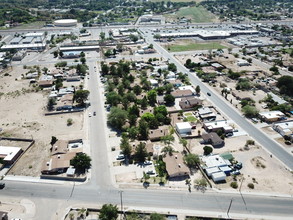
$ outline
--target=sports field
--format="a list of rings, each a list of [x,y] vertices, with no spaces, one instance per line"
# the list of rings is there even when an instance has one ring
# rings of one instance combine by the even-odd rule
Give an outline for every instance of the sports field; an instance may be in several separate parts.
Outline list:
[[[191,41],[180,44],[175,44],[165,45],[165,48],[169,50],[167,51],[174,52],[188,51],[199,50],[205,50],[220,49],[224,49],[228,47],[222,45],[218,42],[200,43],[189,42]]]

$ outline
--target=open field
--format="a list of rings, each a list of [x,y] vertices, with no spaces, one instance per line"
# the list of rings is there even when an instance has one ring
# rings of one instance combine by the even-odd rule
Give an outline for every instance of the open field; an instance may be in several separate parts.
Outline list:
[[[14,67],[7,72],[0,74],[0,89],[1,87],[0,100],[1,109],[0,113],[1,121],[0,127],[4,130],[0,134],[2,136],[24,138],[33,138],[36,142],[19,160],[12,169],[9,174],[17,175],[38,176],[43,162],[49,157],[49,152],[51,136],[55,136],[59,139],[69,140],[79,138],[84,138],[83,128],[84,130],[83,112],[48,116],[44,116],[49,91],[45,90],[36,90],[37,87],[32,86],[29,82],[29,80],[21,79],[21,75],[26,73],[29,70],[26,70],[21,67]],[[67,126],[67,119],[70,118],[74,121],[71,126]]]
[[[178,18],[183,18],[190,19],[193,23],[212,22],[216,20],[216,16],[211,13],[201,6],[197,6],[193,7],[187,7],[179,9],[178,11],[172,14],[167,14],[166,16],[166,20],[176,22]]]
[[[217,42],[201,43],[197,43],[193,41],[189,40],[176,40],[176,41],[170,44],[164,45],[166,49],[168,49],[169,52],[177,52],[186,51],[201,50],[205,50],[220,49],[224,49],[228,47],[222,45],[221,43]]]

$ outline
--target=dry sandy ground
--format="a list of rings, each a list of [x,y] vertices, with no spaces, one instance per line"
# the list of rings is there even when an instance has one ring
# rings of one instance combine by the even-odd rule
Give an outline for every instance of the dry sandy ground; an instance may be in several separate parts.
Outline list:
[[[231,152],[236,160],[242,162],[243,166],[241,170],[242,175],[237,177],[238,185],[240,186],[243,177],[244,178],[242,185],[241,190],[250,191],[255,191],[271,193],[276,193],[293,194],[293,174],[286,169],[277,159],[273,157],[271,158],[267,151],[264,150],[261,146],[257,145],[250,145],[249,149],[245,150],[244,146],[247,140],[252,139],[247,136],[239,136],[225,139],[225,146],[221,148],[215,148],[213,153],[218,154],[223,153],[228,151]],[[193,147],[192,152],[198,154],[202,154],[204,145],[199,144],[200,139],[196,140],[195,139],[190,143]],[[232,181],[232,177],[227,177],[227,183],[223,184],[214,184],[214,187],[221,189],[231,189],[230,184]],[[250,183],[253,183],[255,188],[250,190],[247,185]]]
[[[15,91],[20,91],[24,89],[33,89],[29,84],[28,80],[14,80],[27,71],[20,67],[14,67],[13,71],[9,73],[12,76],[4,76],[1,73],[1,79],[0,83],[1,91],[7,95],[1,95],[0,102],[1,109],[0,112],[1,123],[0,125],[3,130],[1,135],[13,137],[32,138],[36,140],[36,142],[21,158],[13,168],[10,173],[16,175],[27,175],[38,176],[43,162],[49,155],[49,151],[51,136],[55,136],[59,139],[69,140],[79,138],[84,138],[84,134],[83,129],[84,125],[83,120],[83,113],[75,113],[50,116],[44,116],[48,91],[41,91],[37,92],[33,91],[16,93]],[[73,119],[73,125],[67,127],[67,119],[69,118]]]

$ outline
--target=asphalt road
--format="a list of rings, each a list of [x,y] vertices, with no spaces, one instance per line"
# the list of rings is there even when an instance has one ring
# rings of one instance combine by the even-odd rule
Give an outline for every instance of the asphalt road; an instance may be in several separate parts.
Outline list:
[[[66,207],[74,204],[87,205],[93,205],[109,203],[120,204],[120,200],[119,189],[114,187],[110,173],[108,155],[109,147],[107,143],[107,135],[105,129],[106,120],[101,90],[97,88],[102,85],[98,81],[97,72],[94,67],[96,65],[94,60],[88,60],[90,74],[88,84],[91,105],[88,111],[92,112],[96,111],[96,116],[88,117],[87,130],[91,148],[92,168],[89,182],[83,185],[73,184],[65,184],[63,185],[55,184],[33,183],[6,181],[6,187],[0,191],[0,201],[7,196],[15,198],[24,198],[29,199],[35,202],[37,210],[34,219],[54,219],[56,211],[62,207]],[[260,195],[250,195],[248,194],[241,196],[240,192],[231,194],[211,191],[204,193],[193,191],[191,193],[179,191],[169,191],[164,188],[164,190],[134,189],[123,189],[123,202],[125,207],[146,207],[156,211],[163,209],[176,212],[193,213],[226,217],[229,205],[231,204],[230,217],[248,218],[252,217],[278,219],[290,219],[293,215],[293,199],[290,197],[280,197]],[[204,93],[209,92],[213,95],[210,98],[213,103],[240,126],[244,129],[261,144],[268,149],[276,156],[290,167],[292,168],[292,157],[287,154],[284,150],[256,128],[240,115],[223,100],[212,92],[209,88],[197,79],[196,77],[189,73],[192,83],[199,85]],[[150,41],[156,49],[172,62],[176,64],[179,71],[186,72],[188,71],[172,56],[154,42]]]
[[[188,69],[162,47],[158,43],[154,41],[150,33],[146,33],[148,34],[144,34],[145,39],[151,44],[153,44],[155,49],[164,57],[177,66],[177,71],[185,73],[187,72],[189,76],[190,80],[193,85],[200,85],[201,91],[205,94],[209,93],[212,94],[208,98],[211,102],[227,116],[243,129],[252,137],[259,143],[268,151],[277,158],[287,167],[291,170],[293,170],[293,156],[290,154],[281,146],[267,135],[261,131],[257,128],[242,115],[237,111],[225,100],[217,94],[199,79],[194,73],[190,73]]]

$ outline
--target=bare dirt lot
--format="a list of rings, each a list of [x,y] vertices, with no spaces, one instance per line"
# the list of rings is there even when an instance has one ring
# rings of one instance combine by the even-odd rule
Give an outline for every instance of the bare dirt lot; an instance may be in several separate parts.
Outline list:
[[[49,91],[44,90],[36,91],[35,88],[29,85],[29,81],[20,79],[21,74],[28,72],[21,67],[14,67],[9,73],[10,76],[4,76],[5,72],[1,74],[0,86],[2,94],[0,97],[0,101],[1,109],[0,114],[1,122],[0,126],[3,130],[1,136],[25,138],[33,138],[36,142],[20,159],[15,165],[9,174],[18,175],[23,175],[38,176],[43,162],[49,155],[50,141],[52,136],[55,136],[59,139],[69,140],[79,138],[84,138],[83,125],[84,127],[83,117],[83,113],[75,113],[50,116],[44,116],[45,109],[47,102],[47,96]],[[70,117],[73,121],[72,126],[67,126],[67,121]]]
[[[238,183],[238,191],[242,181],[241,190],[248,191],[255,191],[271,193],[276,193],[293,194],[293,174],[289,171],[275,158],[269,154],[261,146],[256,143],[255,145],[249,145],[249,147],[244,147],[247,140],[251,140],[251,138],[247,136],[241,136],[237,137],[225,138],[225,146],[221,148],[215,148],[213,152],[215,154],[220,154],[228,151],[231,152],[235,159],[243,164],[243,168],[241,170],[241,175],[237,176],[236,180]],[[198,140],[191,140],[192,153],[203,154],[203,147],[206,145],[201,145]],[[213,184],[215,188],[222,189],[227,189],[232,190],[230,183],[234,181],[232,176],[227,178],[227,183],[223,184]],[[249,188],[247,184],[251,183],[254,185],[254,189]]]

